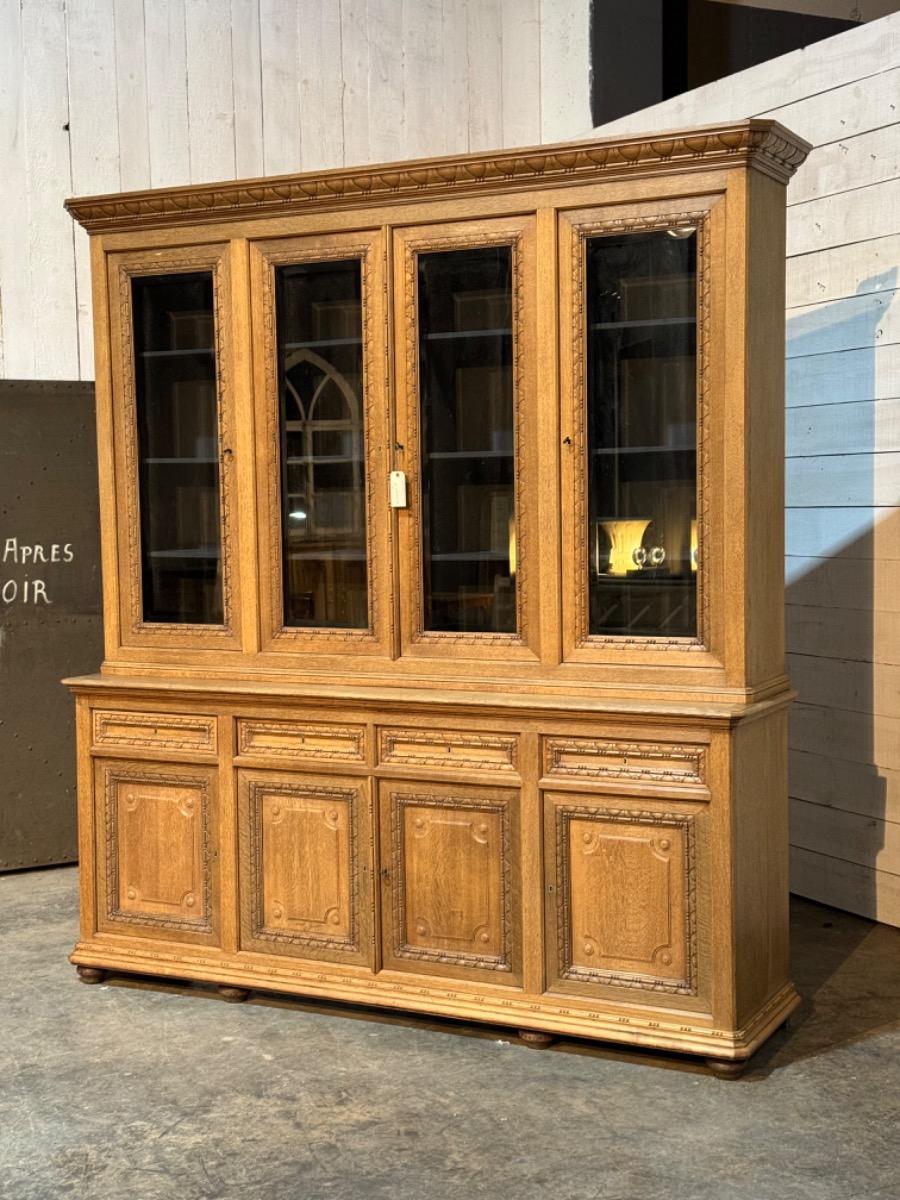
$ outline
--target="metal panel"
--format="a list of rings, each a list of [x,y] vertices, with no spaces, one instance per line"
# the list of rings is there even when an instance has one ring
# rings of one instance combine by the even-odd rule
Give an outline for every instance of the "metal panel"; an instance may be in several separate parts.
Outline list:
[[[92,383],[0,381],[0,726],[0,871],[76,860],[74,708],[70,697],[59,681],[63,676],[95,671],[102,658],[99,534],[93,387]]]

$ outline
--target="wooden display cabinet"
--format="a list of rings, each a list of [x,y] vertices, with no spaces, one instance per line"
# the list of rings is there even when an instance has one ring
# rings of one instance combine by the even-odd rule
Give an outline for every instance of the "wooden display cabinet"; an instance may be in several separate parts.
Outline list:
[[[791,1013],[798,999],[788,977],[786,715],[783,631],[784,186],[809,147],[772,121],[754,120],[705,129],[70,201],[68,208],[92,236],[106,647],[100,674],[68,681],[76,697],[80,772],[81,938],[71,958],[88,982],[111,969],[211,981],[233,1000],[261,988],[513,1026],[534,1044],[564,1034],[686,1052],[735,1070]]]

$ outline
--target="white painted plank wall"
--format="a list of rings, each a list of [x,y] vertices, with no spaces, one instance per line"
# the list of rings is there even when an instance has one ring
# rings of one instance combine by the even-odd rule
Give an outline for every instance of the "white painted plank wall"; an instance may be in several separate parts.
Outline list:
[[[900,926],[900,290],[900,14],[895,14],[612,123],[602,133],[660,129],[754,116],[774,116],[815,146],[788,189],[786,550],[788,670],[800,696],[791,723],[792,886],[799,893]]]
[[[589,124],[588,0],[151,0],[0,0],[0,168],[5,202],[0,210],[0,378],[93,378],[87,242],[61,208],[65,196],[262,175],[555,140],[575,135]]]

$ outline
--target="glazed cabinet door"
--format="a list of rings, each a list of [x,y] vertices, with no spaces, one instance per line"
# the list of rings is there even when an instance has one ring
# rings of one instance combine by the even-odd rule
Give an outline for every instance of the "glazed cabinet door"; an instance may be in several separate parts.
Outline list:
[[[120,935],[152,937],[217,945],[219,936],[219,880],[217,775],[215,767],[125,760],[100,759],[94,765],[95,827],[97,831],[97,917],[99,930]]]
[[[235,649],[240,647],[235,432],[231,270],[227,245],[108,255],[118,571],[120,641],[125,646],[197,649]]]
[[[257,401],[262,633],[264,651],[299,654],[388,654],[393,600],[391,548],[387,500],[389,419],[386,380],[385,247],[380,231],[251,242],[251,275],[254,321],[254,365]]]
[[[718,458],[710,417],[710,397],[720,383],[723,337],[715,334],[720,291],[713,265],[720,250],[722,207],[707,197],[565,213],[560,215],[563,597],[564,657],[573,662],[678,666],[711,666],[709,652],[720,642],[709,600],[718,583],[706,566],[717,559],[709,499],[717,484]]]
[[[637,1002],[659,1003],[659,994],[682,998],[692,1008],[707,987],[705,933],[709,930],[707,895],[706,804],[585,795],[574,792],[549,792],[544,795],[545,815],[544,845],[546,878],[547,974],[549,989]]]
[[[383,947],[383,966],[404,971],[514,985],[521,982],[521,926],[519,830],[519,800],[518,791],[458,785],[382,782],[379,787]]]
[[[395,468],[406,475],[406,508],[399,499],[401,640],[404,656],[533,661],[539,653],[538,608],[535,378],[535,219],[519,217],[397,230],[394,243],[397,425]]]
[[[241,918],[241,947],[247,951],[373,965],[374,897],[369,781],[360,778],[246,770],[239,772],[239,826]]]

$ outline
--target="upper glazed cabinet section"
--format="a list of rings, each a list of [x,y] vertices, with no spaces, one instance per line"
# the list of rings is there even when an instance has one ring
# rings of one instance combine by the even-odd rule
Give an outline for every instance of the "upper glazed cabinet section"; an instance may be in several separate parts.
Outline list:
[[[232,295],[227,245],[197,249],[110,255],[109,273],[116,495],[119,617],[123,643],[179,647],[238,648],[236,522],[233,436]]]
[[[91,231],[108,311],[111,389],[98,378],[103,463],[117,500],[104,511],[106,561],[119,567],[107,589],[123,655],[171,662],[175,650],[242,649],[245,667],[339,669],[351,654],[364,674],[382,669],[462,675],[484,668],[529,680],[621,680],[646,667],[663,686],[754,687],[780,676],[780,320],[771,301],[783,275],[784,185],[808,148],[772,122],[752,121],[691,133],[580,144],[72,202],[71,208]],[[773,486],[750,490],[750,471]]]

